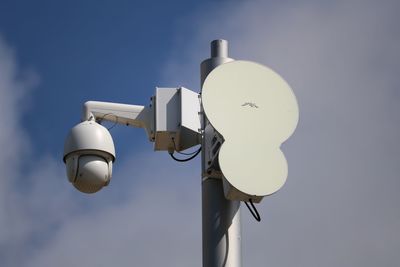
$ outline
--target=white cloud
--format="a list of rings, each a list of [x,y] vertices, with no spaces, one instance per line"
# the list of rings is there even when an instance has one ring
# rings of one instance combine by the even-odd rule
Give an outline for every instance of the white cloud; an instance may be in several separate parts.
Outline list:
[[[18,67],[14,52],[4,41],[0,39],[0,109],[2,116],[2,124],[7,126],[0,131],[0,144],[4,149],[0,156],[1,179],[0,184],[0,227],[5,230],[0,232],[0,261],[3,266],[108,266],[118,261],[118,266],[131,266],[132,262],[162,266],[165,260],[177,266],[185,266],[197,256],[200,261],[200,215],[198,168],[199,163],[180,166],[164,155],[136,151],[132,158],[115,164],[115,174],[111,186],[94,195],[85,195],[78,192],[68,184],[63,164],[61,160],[46,156],[31,155],[29,137],[22,127],[21,116],[24,110],[18,108],[26,103],[31,87],[36,84],[37,78],[33,75],[24,76],[25,72]],[[170,258],[170,254],[178,255],[184,253],[183,257]],[[35,162],[28,165],[24,162]]]
[[[108,266],[117,264],[119,266],[187,266],[189,262],[197,262],[196,266],[200,266],[201,255],[197,252],[201,251],[200,210],[199,183],[192,183],[197,180],[198,169],[176,168],[170,163],[164,164],[162,158],[143,154],[139,159],[130,162],[124,167],[128,171],[114,175],[114,180],[121,179],[138,179],[136,186],[131,188],[131,195],[127,201],[112,205],[107,205],[93,212],[88,209],[87,214],[70,218],[36,257],[31,260],[29,266]],[[107,190],[120,190],[117,183],[113,183]],[[141,168],[141,173],[135,174],[135,170]],[[132,176],[126,175],[132,172]],[[158,162],[156,166],[153,162]]]
[[[0,133],[0,146],[3,150],[0,154],[0,168],[1,172],[0,183],[0,228],[3,229],[0,233],[0,257],[3,258],[16,253],[15,249],[23,238],[25,233],[21,231],[26,220],[26,217],[19,204],[19,196],[14,194],[16,181],[14,178],[20,175],[21,160],[29,149],[29,142],[26,141],[26,136],[23,130],[20,126],[20,114],[21,102],[27,92],[35,82],[34,77],[20,72],[15,60],[14,51],[6,45],[0,35],[0,110],[2,127]]]
[[[30,142],[29,137],[22,125],[22,115],[26,110],[32,88],[38,85],[39,77],[31,70],[21,69],[17,64],[15,52],[0,36],[0,110],[2,127],[0,133],[0,145],[2,149],[0,156],[0,229],[0,260],[3,266],[20,266],[33,254],[32,247],[39,247],[49,237],[45,236],[52,232],[50,228],[60,223],[74,206],[74,202],[68,205],[68,191],[64,190],[58,177],[65,172],[54,158],[40,157],[31,154]]]
[[[185,19],[185,25],[196,25],[182,30],[182,34],[189,34],[191,41],[176,43],[177,54],[172,54],[165,76],[167,85],[185,85],[193,89],[198,88],[198,64],[209,54],[208,44],[211,39],[222,37],[230,40],[232,57],[256,60],[274,68],[288,80],[298,97],[301,115],[301,120],[295,135],[283,146],[289,162],[289,178],[286,186],[273,197],[265,199],[259,207],[263,220],[257,224],[243,209],[243,249],[245,266],[348,266],[396,266],[400,260],[398,253],[400,246],[399,178],[398,136],[400,132],[398,79],[400,38],[397,25],[398,4],[394,1],[339,1],[323,4],[316,1],[277,4],[253,1],[234,2],[227,1],[218,10]],[[21,76],[11,49],[1,40],[0,45],[0,109],[4,126],[0,133],[0,143],[9,153],[0,153],[0,227],[8,230],[0,232],[0,257],[5,266],[102,266],[110,265],[127,266],[201,266],[200,185],[198,164],[180,165],[165,160],[165,154],[139,153],[119,164],[110,187],[98,194],[88,197],[73,191],[66,181],[62,164],[59,160],[45,157],[37,159],[45,169],[33,168],[27,174],[20,171],[21,155],[29,156],[27,137],[21,128],[20,113],[16,108],[30,86]],[[27,189],[17,187],[22,178],[32,185]],[[157,162],[156,168],[151,162]]]

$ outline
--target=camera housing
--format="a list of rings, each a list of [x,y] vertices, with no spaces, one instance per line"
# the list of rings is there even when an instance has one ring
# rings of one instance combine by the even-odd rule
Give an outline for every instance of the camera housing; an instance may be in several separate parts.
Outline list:
[[[112,174],[112,166],[115,159],[115,150],[113,140],[108,130],[104,127],[93,120],[88,120],[80,123],[71,129],[65,141],[63,159],[66,165],[67,177],[74,187],[80,191],[88,194],[97,192],[103,187],[109,184]]]

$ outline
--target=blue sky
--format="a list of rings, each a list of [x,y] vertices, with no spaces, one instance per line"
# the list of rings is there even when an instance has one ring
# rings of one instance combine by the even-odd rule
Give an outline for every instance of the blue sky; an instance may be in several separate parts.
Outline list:
[[[201,266],[201,212],[199,159],[184,165],[171,161],[166,153],[154,153],[142,130],[116,126],[112,131],[118,156],[110,186],[94,195],[87,196],[78,192],[68,183],[62,161],[63,142],[68,130],[79,121],[82,104],[87,100],[97,100],[146,105],[156,86],[183,86],[199,91],[199,63],[209,56],[209,42],[219,37],[230,41],[230,57],[257,61],[278,71],[291,85],[298,99],[300,111],[300,122],[294,135],[284,144],[283,149],[289,163],[289,176],[286,185],[276,195],[264,199],[259,208],[263,220],[257,224],[246,210],[242,210],[243,266],[340,266],[398,266],[400,245],[399,172],[400,100],[398,71],[400,67],[398,1],[298,1],[167,1],[135,3],[131,1],[4,1],[0,2],[0,110],[1,116],[0,145],[3,149],[0,160],[0,266]]]
[[[0,11],[0,28],[3,37],[15,49],[20,65],[35,71],[40,78],[40,83],[35,88],[28,106],[31,112],[23,113],[24,124],[34,140],[35,151],[48,152],[55,156],[62,154],[58,141],[79,115],[81,103],[90,99],[147,104],[155,86],[160,85],[164,82],[161,77],[164,65],[174,49],[174,45],[177,39],[189,40],[193,37],[188,31],[181,32],[186,27],[185,20],[190,18],[190,14],[207,6],[221,6],[218,2],[205,3],[184,1],[167,3],[162,1],[154,2],[112,1],[71,1],[65,2],[43,1],[36,2],[22,1],[3,1]],[[46,119],[37,119],[38,114],[47,114]],[[51,131],[47,130],[49,125],[55,126]],[[207,44],[204,44],[204,51],[207,52]]]

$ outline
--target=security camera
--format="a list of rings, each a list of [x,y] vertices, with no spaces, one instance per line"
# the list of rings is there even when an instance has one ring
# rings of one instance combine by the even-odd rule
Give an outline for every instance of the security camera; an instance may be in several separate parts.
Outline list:
[[[72,128],[65,142],[63,158],[66,165],[67,178],[80,191],[86,193],[94,193],[110,183],[112,172],[112,166],[115,159],[115,150],[112,138],[108,130],[96,122],[103,121],[140,128],[144,128],[150,141],[155,143],[154,150],[170,150],[173,144],[174,150],[180,151],[199,144],[201,139],[199,131],[200,125],[199,115],[200,107],[198,94],[185,88],[158,88],[155,96],[151,98],[151,104],[147,107],[138,105],[93,101],[88,101],[83,105],[82,122]],[[171,142],[171,136],[176,137],[175,141]],[[182,112],[186,116],[180,116]]]
[[[63,159],[66,165],[66,170],[68,179],[74,186],[78,190],[85,193],[94,193],[100,190],[103,186],[107,186],[109,184],[112,174],[112,165],[115,159],[115,150],[112,138],[108,130],[93,120],[88,120],[80,123],[73,127],[67,137],[65,142]]]

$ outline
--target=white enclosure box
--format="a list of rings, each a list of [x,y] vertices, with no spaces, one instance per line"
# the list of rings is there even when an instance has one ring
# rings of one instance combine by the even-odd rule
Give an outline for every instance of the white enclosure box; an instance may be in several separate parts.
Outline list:
[[[157,150],[181,151],[194,146],[200,144],[200,130],[201,126],[200,117],[200,103],[199,96],[197,93],[182,87],[178,88],[156,88],[156,93],[154,101],[155,109],[155,144],[154,149]]]

